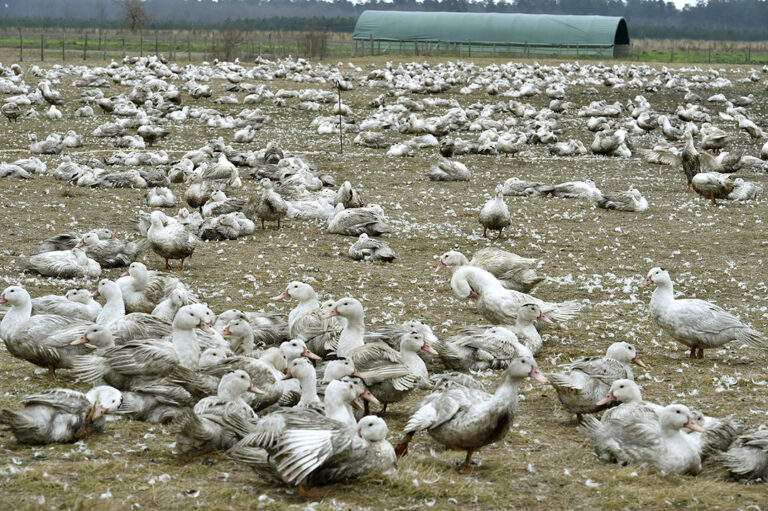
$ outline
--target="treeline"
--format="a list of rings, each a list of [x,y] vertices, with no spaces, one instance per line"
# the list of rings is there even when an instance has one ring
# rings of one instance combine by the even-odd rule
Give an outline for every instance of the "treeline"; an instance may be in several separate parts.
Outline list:
[[[504,12],[623,16],[628,20],[631,37],[677,38],[723,40],[768,40],[768,2],[763,0],[705,0],[678,10],[673,3],[660,0],[515,0],[497,3],[493,0],[466,1],[462,0],[371,0],[355,3],[344,0],[146,0],[142,4],[151,21],[146,28],[169,29],[214,29],[235,28],[243,30],[306,30],[351,31],[358,16],[364,9],[478,12]],[[4,0],[0,5],[0,26],[53,26],[118,28],[122,24],[123,8],[120,1],[110,0]]]
[[[220,22],[196,22],[157,20],[150,20],[145,28],[152,30],[230,30],[253,31],[308,31],[353,32],[357,17],[338,17],[334,18],[320,17],[280,17],[229,20]],[[100,20],[73,18],[66,19],[56,18],[0,18],[0,27],[27,28],[89,28],[120,29],[125,27],[122,19],[108,20]]]

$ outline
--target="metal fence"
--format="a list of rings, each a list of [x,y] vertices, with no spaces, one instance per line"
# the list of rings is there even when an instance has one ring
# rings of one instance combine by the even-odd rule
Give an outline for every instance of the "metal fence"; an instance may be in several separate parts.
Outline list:
[[[251,61],[257,57],[300,57],[318,60],[373,56],[444,56],[454,58],[558,58],[603,59],[615,57],[633,61],[747,64],[768,64],[768,43],[730,43],[726,42],[635,40],[631,46],[591,45],[547,45],[523,43],[497,43],[477,41],[458,42],[442,41],[399,41],[373,38],[353,40],[350,35],[326,32],[281,32],[215,31],[147,31],[140,33],[113,30],[47,29],[0,29],[0,61],[78,61],[119,59],[124,57],[157,55],[172,61],[234,60]]]

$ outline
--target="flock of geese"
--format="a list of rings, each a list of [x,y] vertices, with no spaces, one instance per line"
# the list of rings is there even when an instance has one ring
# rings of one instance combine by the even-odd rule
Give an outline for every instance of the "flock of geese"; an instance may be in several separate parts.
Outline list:
[[[311,121],[318,134],[355,133],[354,143],[384,150],[394,159],[431,147],[441,154],[425,176],[434,181],[470,180],[470,170],[453,156],[467,154],[514,155],[544,144],[552,155],[630,158],[637,151],[649,162],[680,166],[690,188],[708,199],[748,200],[760,195],[760,187],[731,173],[765,167],[768,141],[757,157],[747,155],[738,138],[766,139],[756,115],[750,113],[753,97],[700,96],[689,89],[674,116],[661,114],[640,94],[626,104],[595,101],[579,109],[567,99],[566,88],[580,86],[584,94],[599,94],[597,86],[642,88],[649,95],[663,88],[682,90],[697,82],[726,89],[731,82],[713,69],[699,71],[690,82],[673,70],[645,66],[563,65],[388,64],[350,80],[335,66],[292,60],[181,66],[150,58],[130,58],[99,68],[0,67],[0,91],[7,96],[1,110],[17,131],[47,103],[45,117],[53,123],[62,116],[93,117],[100,108],[106,121],[89,135],[108,138],[117,150],[101,161],[92,156],[78,162],[65,153],[51,169],[36,155],[55,155],[83,145],[83,137],[72,131],[31,141],[29,158],[0,164],[0,176],[27,179],[46,174],[75,186],[147,188],[147,211],[136,211],[137,241],[121,240],[108,228],[62,233],[41,241],[38,254],[17,257],[20,270],[66,279],[99,279],[103,268],[127,268],[117,280],[101,278],[93,291],[75,287],[62,294],[33,297],[22,286],[8,286],[0,295],[4,310],[0,334],[10,355],[50,371],[66,370],[94,387],[86,393],[57,388],[22,397],[20,409],[0,411],[0,420],[22,444],[70,443],[105,430],[107,415],[175,426],[177,452],[194,455],[222,449],[273,485],[296,485],[303,496],[319,495],[317,487],[374,473],[392,473],[415,435],[422,431],[447,448],[467,451],[460,471],[472,471],[474,452],[505,437],[515,420],[519,387],[528,377],[554,389],[564,409],[577,416],[579,430],[592,441],[600,460],[624,464],[648,464],[663,473],[698,474],[707,456],[719,461],[737,480],[768,478],[768,431],[745,433],[735,417],[711,417],[679,403],[664,405],[644,401],[632,367],[646,368],[635,345],[617,341],[604,352],[543,371],[534,358],[545,348],[541,330],[562,328],[582,313],[579,301],[553,302],[530,294],[545,277],[537,273],[538,261],[496,248],[481,249],[470,259],[454,249],[439,256],[438,271],[450,272],[449,286],[458,299],[473,302],[485,324],[462,327],[441,339],[420,320],[367,329],[364,304],[352,295],[333,301],[305,282],[290,282],[274,300],[292,303],[286,316],[233,309],[215,313],[184,282],[183,275],[153,270],[138,260],[143,252],[156,254],[167,271],[176,260],[180,272],[204,240],[234,240],[265,228],[280,229],[285,221],[320,221],[328,233],[356,237],[347,254],[354,260],[393,262],[396,252],[378,236],[394,230],[382,206],[367,203],[349,181],[341,182],[274,142],[259,150],[248,149],[256,130],[268,129],[273,120],[256,106],[231,117],[197,101],[214,96],[211,79],[223,79],[227,92],[246,92],[241,103],[330,112]],[[676,298],[670,273],[653,267],[644,282],[655,287],[650,302],[650,315],[666,335],[689,348],[691,359],[730,343],[765,349],[765,336],[734,315],[705,300]],[[512,177],[495,186],[492,198],[478,210],[479,225],[500,237],[513,220],[504,196],[545,196],[586,199],[605,209],[642,212],[650,206],[638,189],[603,193],[592,180],[547,184]],[[394,91],[371,101],[372,113],[359,123],[335,94],[313,89],[274,91],[248,82],[276,79],[333,85],[340,90],[382,86]],[[183,121],[234,130],[231,143],[216,139],[173,160],[160,146]],[[408,397],[426,390],[394,447],[383,415]],[[558,141],[567,112],[573,112],[595,136],[588,150],[580,140]],[[465,106],[439,94],[455,86],[461,94],[483,93],[508,100]],[[74,75],[82,91],[76,112],[55,87]],[[492,393],[469,372],[501,370],[500,383]],[[112,81],[132,84],[130,92],[106,98],[100,85]],[[545,93],[549,106],[537,110],[524,99]],[[213,99],[214,106],[241,102],[234,94]],[[182,209],[171,187],[172,183],[185,187]],[[425,117],[425,108],[444,109],[441,116]],[[730,131],[713,126],[712,119],[731,124]],[[247,194],[248,179],[258,182],[255,194]],[[26,83],[25,75],[39,80],[35,88]],[[744,80],[759,81],[756,71]],[[740,148],[726,155],[729,143]]]

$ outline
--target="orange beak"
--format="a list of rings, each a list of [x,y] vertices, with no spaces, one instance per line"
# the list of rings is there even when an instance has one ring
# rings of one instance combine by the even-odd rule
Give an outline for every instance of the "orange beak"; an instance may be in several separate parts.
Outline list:
[[[547,323],[553,324],[555,323],[541,313],[537,318],[537,320]]]
[[[82,337],[70,343],[70,345],[79,345],[84,344],[89,342],[88,337],[87,339],[87,334],[84,334]]]
[[[92,293],[91,296],[93,298],[101,296],[99,290],[98,292],[98,289]]]
[[[361,398],[368,401],[373,404],[380,405],[380,403],[378,399],[370,393],[368,389],[364,389],[366,390],[361,394]]]
[[[322,358],[305,348],[301,354],[301,356],[308,358],[312,360],[322,360]]]
[[[323,316],[323,319],[329,319],[329,318],[334,316],[338,316],[339,314],[337,307],[334,307],[329,313]]]
[[[264,394],[266,393],[256,387],[252,384],[248,389],[249,392],[257,394]]]
[[[602,399],[596,403],[594,404],[597,406],[601,406],[608,403],[616,400],[616,398],[613,393],[614,392],[610,392],[609,395]]]
[[[647,367],[640,359],[639,356],[637,356],[633,358],[632,361],[633,362],[639,366],[644,368],[648,368]]]
[[[539,372],[536,366],[533,366],[529,374],[529,377],[544,384],[548,384],[549,383],[547,379]]]
[[[276,301],[292,298],[287,289],[284,291],[279,295],[272,298],[271,299],[271,300]]]
[[[225,336],[231,335],[231,332],[228,324],[221,332],[222,335]]]
[[[426,342],[424,342],[421,348],[421,350],[422,350],[433,355],[438,355],[438,352],[433,348]]]
[[[441,270],[446,267],[442,260],[440,260],[438,265],[435,270],[435,272],[439,272]]]

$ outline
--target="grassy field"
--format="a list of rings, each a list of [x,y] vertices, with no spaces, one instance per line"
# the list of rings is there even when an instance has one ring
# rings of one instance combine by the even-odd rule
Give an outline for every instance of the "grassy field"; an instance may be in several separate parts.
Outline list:
[[[392,219],[394,233],[386,238],[399,256],[393,264],[367,264],[345,258],[352,239],[329,234],[321,223],[290,221],[279,231],[259,231],[244,240],[205,243],[185,267],[182,279],[218,312],[231,308],[288,312],[291,304],[269,302],[293,279],[308,281],[324,297],[355,296],[363,302],[368,326],[420,317],[441,337],[460,327],[485,323],[470,303],[455,299],[444,273],[433,274],[436,255],[453,248],[468,254],[490,245],[543,261],[539,271],[550,278],[535,291],[538,297],[552,301],[575,300],[584,303],[583,313],[564,330],[549,332],[538,362],[545,373],[573,358],[600,354],[615,340],[634,342],[649,369],[635,371],[647,399],[659,403],[682,402],[715,416],[736,414],[749,431],[767,423],[765,353],[736,346],[706,352],[706,359],[689,361],[682,347],[663,335],[647,315],[650,290],[636,287],[653,265],[669,269],[682,295],[707,298],[749,320],[759,331],[768,332],[768,281],[765,274],[767,200],[709,206],[705,200],[686,192],[681,169],[646,164],[638,158],[551,158],[545,146],[533,146],[509,160],[501,156],[459,156],[473,174],[470,183],[430,183],[424,174],[437,157],[435,150],[421,150],[412,158],[390,158],[381,151],[345,143],[344,155],[338,153],[338,137],[318,135],[309,125],[316,114],[265,103],[258,106],[275,120],[242,149],[260,149],[272,140],[342,181],[349,178],[368,202],[380,204]],[[469,475],[459,475],[454,464],[464,454],[445,450],[425,435],[417,436],[395,475],[335,485],[321,501],[304,501],[292,489],[271,487],[221,453],[195,458],[178,457],[173,450],[175,428],[121,420],[108,423],[108,432],[73,445],[22,447],[9,433],[0,433],[0,501],[10,509],[246,509],[425,509],[758,509],[768,503],[768,486],[731,483],[717,465],[709,462],[699,477],[660,475],[650,468],[607,465],[596,458],[550,388],[533,382],[522,385],[518,417],[505,441],[476,453],[480,466]],[[16,256],[33,253],[41,239],[59,232],[109,226],[121,237],[136,238],[131,218],[145,207],[144,190],[103,190],[76,188],[47,176],[28,181],[0,180],[0,283],[24,285],[35,296],[95,284],[44,278],[18,272]],[[585,200],[506,198],[514,219],[505,240],[484,240],[476,215],[496,184],[512,176],[552,183],[590,177],[604,191],[625,190],[633,183],[651,203],[646,213],[601,211]],[[28,156],[29,133],[42,137],[71,129],[86,135],[112,117],[72,118],[80,91],[70,85],[83,70],[73,67],[56,86],[70,99],[62,108],[64,121],[20,119],[19,124],[0,123],[0,162]],[[86,389],[63,370],[55,383],[28,363],[12,358],[0,344],[0,408],[17,408],[19,395],[55,386]],[[175,157],[220,136],[231,141],[232,133],[192,120],[174,126],[171,136],[159,146]],[[622,102],[643,93],[659,113],[673,113],[685,93],[663,87],[656,93],[600,86],[601,100]],[[717,66],[734,84],[727,97],[754,93],[756,117],[768,115],[763,84],[737,82],[753,68]],[[358,87],[343,96],[358,122],[373,113],[367,102],[387,90]],[[386,416],[393,444],[399,439],[411,406],[425,393],[420,390]],[[561,118],[559,139],[578,138],[588,146],[593,134],[584,129],[585,120],[571,113]],[[108,140],[86,136],[86,147],[71,151],[75,161],[106,157],[114,150]],[[197,102],[184,95],[184,104],[207,106],[234,117],[243,105],[215,105],[211,100],[225,94],[226,80],[211,79],[215,97]],[[481,92],[460,96],[457,87],[439,96],[458,100],[463,105],[499,102]],[[344,66],[344,72],[358,78],[387,61],[385,57],[353,60],[360,70]],[[571,86],[566,97],[580,108],[597,98],[580,94],[581,86]],[[270,90],[323,87],[304,83],[273,81]],[[742,132],[732,147],[754,155],[757,149]],[[163,261],[150,252],[140,258],[151,268],[160,270]],[[540,109],[550,101],[544,94],[523,100]],[[236,195],[247,198],[257,188],[241,171],[246,187]],[[652,147],[656,134],[634,139],[636,147]],[[478,375],[493,389],[499,375]],[[766,175],[743,175],[768,187]],[[130,91],[117,83],[105,95]],[[102,276],[115,279],[122,270],[107,270]],[[406,137],[390,130],[386,135],[395,141]],[[42,158],[54,169],[60,157]],[[698,71],[672,68],[688,77]],[[37,79],[28,73],[24,79],[33,86]],[[171,186],[181,198],[183,185]],[[424,116],[443,112],[429,107]]]

